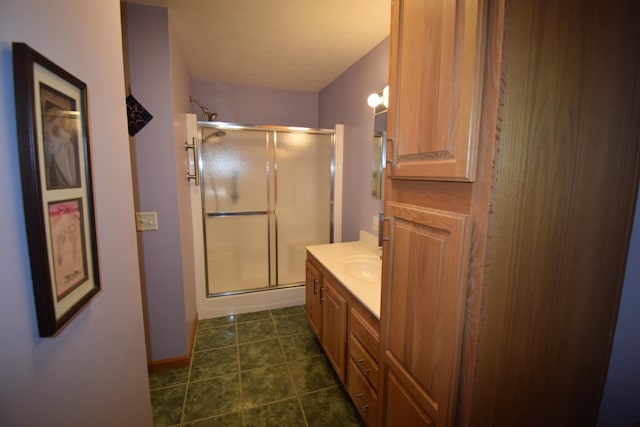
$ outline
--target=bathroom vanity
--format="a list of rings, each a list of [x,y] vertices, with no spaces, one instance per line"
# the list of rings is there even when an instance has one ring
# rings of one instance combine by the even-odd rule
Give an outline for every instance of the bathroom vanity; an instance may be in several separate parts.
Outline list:
[[[306,307],[307,317],[326,354],[364,421],[369,426],[377,426],[377,404],[379,360],[379,348],[381,277],[380,251],[368,244],[364,235],[364,241],[308,246],[306,265]]]

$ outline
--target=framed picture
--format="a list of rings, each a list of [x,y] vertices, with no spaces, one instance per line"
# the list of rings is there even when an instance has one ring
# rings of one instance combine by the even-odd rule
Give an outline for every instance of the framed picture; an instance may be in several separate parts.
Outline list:
[[[100,290],[89,143],[86,84],[23,43],[12,43],[16,115],[24,211],[39,332],[42,337],[53,336],[83,308]]]

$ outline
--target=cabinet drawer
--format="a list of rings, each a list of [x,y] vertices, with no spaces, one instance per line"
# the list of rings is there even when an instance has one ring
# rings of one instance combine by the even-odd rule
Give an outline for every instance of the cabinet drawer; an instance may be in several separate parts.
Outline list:
[[[377,394],[370,386],[368,381],[361,374],[353,359],[349,359],[347,382],[347,389],[357,409],[365,423],[368,427],[376,426],[377,416]]]
[[[379,354],[379,324],[372,324],[373,320],[368,321],[365,316],[352,307],[349,313],[349,323],[350,333],[355,336],[364,348],[370,355],[377,364]]]
[[[349,346],[350,358],[354,366],[359,372],[370,384],[376,391],[378,387],[378,364],[364,348],[356,337],[352,334],[350,338]]]

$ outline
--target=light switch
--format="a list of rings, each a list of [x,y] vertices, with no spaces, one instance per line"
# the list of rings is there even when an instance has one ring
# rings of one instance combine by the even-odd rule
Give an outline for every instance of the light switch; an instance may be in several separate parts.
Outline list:
[[[378,215],[374,215],[373,218],[372,223],[372,227],[374,231],[379,231],[379,223],[380,219],[379,219]]]
[[[138,212],[135,214],[136,220],[136,227],[137,231],[158,230],[157,212]]]

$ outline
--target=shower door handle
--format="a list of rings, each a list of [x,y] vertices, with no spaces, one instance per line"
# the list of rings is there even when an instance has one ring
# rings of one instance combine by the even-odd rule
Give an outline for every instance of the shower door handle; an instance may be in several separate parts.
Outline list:
[[[194,174],[190,174],[188,170],[187,174],[187,179],[188,181],[193,179],[195,182],[195,186],[200,186],[199,166],[198,157],[198,152],[197,137],[192,138],[193,143],[189,144],[185,142],[185,151],[193,150],[193,154]]]

